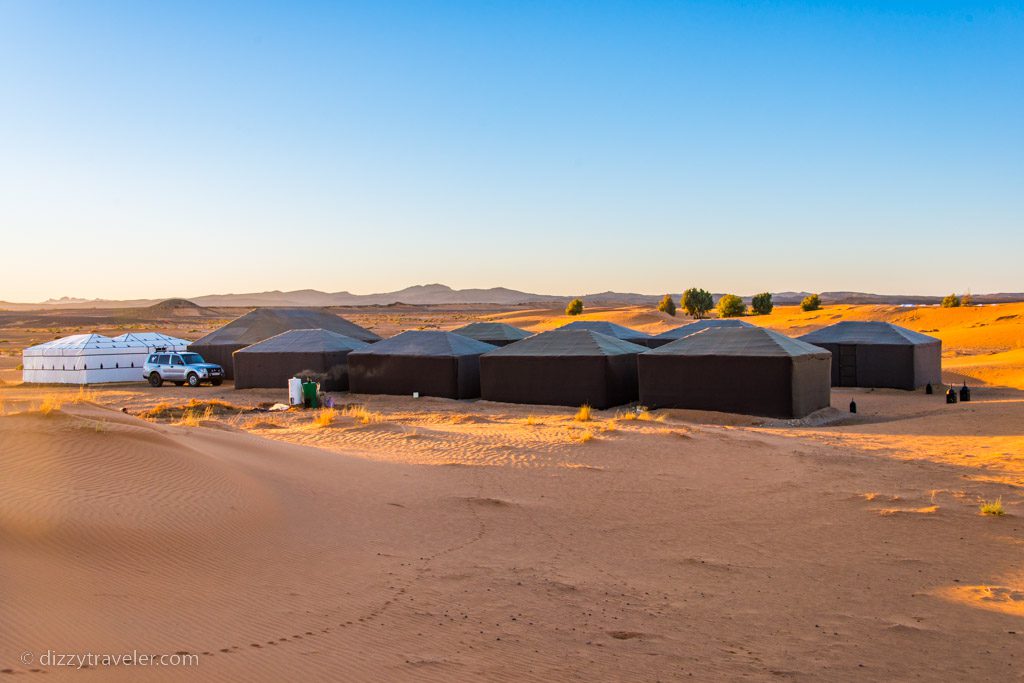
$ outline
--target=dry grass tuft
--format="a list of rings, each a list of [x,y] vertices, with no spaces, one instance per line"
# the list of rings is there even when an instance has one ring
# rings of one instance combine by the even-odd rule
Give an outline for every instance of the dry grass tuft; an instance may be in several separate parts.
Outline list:
[[[622,412],[616,414],[615,419],[621,421],[665,422],[666,417],[664,414],[655,416],[646,408],[639,409]]]
[[[529,426],[537,426],[543,424],[541,420],[536,416],[530,415],[525,418],[524,423]]]
[[[345,417],[352,418],[356,420],[361,424],[367,425],[380,423],[385,421],[383,414],[371,411],[364,406],[356,405],[343,407],[340,414]]]
[[[207,421],[212,419],[214,415],[214,406],[207,406],[203,410],[197,407],[185,410],[181,416],[175,424],[181,426],[198,427],[203,421]]]
[[[205,400],[191,399],[187,404],[179,405],[163,402],[152,408],[141,412],[138,417],[149,420],[167,419],[172,420],[183,420],[187,414],[192,414],[194,419],[198,419],[199,415],[203,415],[202,419],[210,419],[215,416],[240,414],[245,409],[217,399]]]
[[[314,417],[312,423],[315,428],[326,428],[331,426],[334,422],[337,416],[337,411],[332,408],[325,408],[318,411]]]
[[[1001,516],[1005,514],[1005,510],[1002,502],[1001,497],[991,501],[984,501],[979,508],[982,515]]]
[[[570,438],[573,442],[583,444],[587,443],[595,439],[596,437],[593,431],[589,429],[581,431],[574,431],[570,433]]]
[[[72,401],[73,404],[92,403],[96,402],[96,396],[93,391],[81,385],[78,393]]]
[[[592,420],[592,410],[591,406],[587,404],[583,404],[579,409],[575,415],[574,419],[579,422],[586,422]]]
[[[60,410],[62,406],[62,401],[55,395],[51,394],[44,397],[39,407],[39,412],[46,416],[50,415],[56,411]]]
[[[602,426],[602,430],[607,433],[608,432],[614,432],[618,430],[618,426],[614,420],[609,420],[604,422]]]

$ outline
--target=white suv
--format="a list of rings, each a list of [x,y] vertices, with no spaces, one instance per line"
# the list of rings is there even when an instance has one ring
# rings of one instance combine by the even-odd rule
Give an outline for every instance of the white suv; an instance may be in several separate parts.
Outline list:
[[[159,351],[149,356],[143,367],[143,377],[148,380],[151,386],[158,387],[165,381],[173,382],[177,386],[182,386],[187,383],[190,387],[196,387],[204,382],[208,382],[214,386],[221,386],[224,376],[223,369],[218,365],[205,362],[199,354],[188,352],[173,352]]]

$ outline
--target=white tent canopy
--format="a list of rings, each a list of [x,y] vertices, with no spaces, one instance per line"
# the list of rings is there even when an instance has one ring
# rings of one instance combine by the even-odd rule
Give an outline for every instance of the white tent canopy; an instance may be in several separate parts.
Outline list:
[[[149,353],[158,348],[181,352],[187,348],[188,341],[155,333],[130,333],[113,338],[97,334],[85,334],[69,336],[24,349],[23,354],[23,381],[29,383],[86,384],[114,382],[133,382],[142,381],[142,367]]]

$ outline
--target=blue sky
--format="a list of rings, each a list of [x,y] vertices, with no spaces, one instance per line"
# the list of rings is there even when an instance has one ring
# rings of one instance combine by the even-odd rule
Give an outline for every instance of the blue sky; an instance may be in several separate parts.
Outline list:
[[[796,289],[923,293],[1024,291],[1024,3],[943,2],[575,2],[157,3],[0,1],[0,222],[6,254],[0,299],[24,301],[63,295],[126,298],[305,288],[372,292],[432,281],[462,287],[502,285],[537,292],[678,291],[690,285],[742,293]]]

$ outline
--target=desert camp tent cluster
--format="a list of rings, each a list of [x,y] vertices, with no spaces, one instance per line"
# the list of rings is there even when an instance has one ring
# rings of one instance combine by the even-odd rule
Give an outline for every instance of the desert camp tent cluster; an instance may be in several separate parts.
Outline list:
[[[495,321],[473,323],[452,331],[408,331],[382,341],[375,333],[322,309],[256,309],[193,343],[156,333],[129,333],[113,338],[95,334],[75,335],[24,349],[24,381],[80,384],[141,380],[141,369],[147,355],[156,348],[194,351],[223,367],[238,389],[283,387],[295,375],[316,379],[324,390],[374,394],[408,394],[529,404],[588,405],[600,409],[638,401],[651,408],[679,408],[733,412],[784,418],[802,417],[830,404],[830,386],[890,387],[908,389],[941,381],[941,342],[935,338],[882,322],[842,322],[794,339],[738,319],[699,320],[653,336],[605,321],[576,321],[539,335]]]
[[[288,331],[234,352],[235,389],[285,387],[289,379],[298,376],[317,381],[324,391],[344,391],[349,389],[347,355],[352,351],[370,346],[365,342],[323,329],[304,329]]]
[[[191,344],[189,350],[199,353],[206,361],[222,365],[227,379],[234,379],[233,352],[287,331],[302,329],[324,329],[367,343],[379,341],[380,337],[372,332],[325,310],[302,308],[260,308],[242,316]]]
[[[864,321],[843,321],[799,337],[803,341],[828,350],[832,353],[831,382],[832,386],[906,389],[911,390],[928,384],[941,382],[941,340],[886,322]]]
[[[155,333],[129,333],[112,338],[97,334],[84,334],[69,336],[24,349],[23,354],[23,381],[27,383],[86,384],[117,382],[142,382],[142,368],[150,352],[159,348],[175,351],[183,351],[190,345],[188,341]]]

